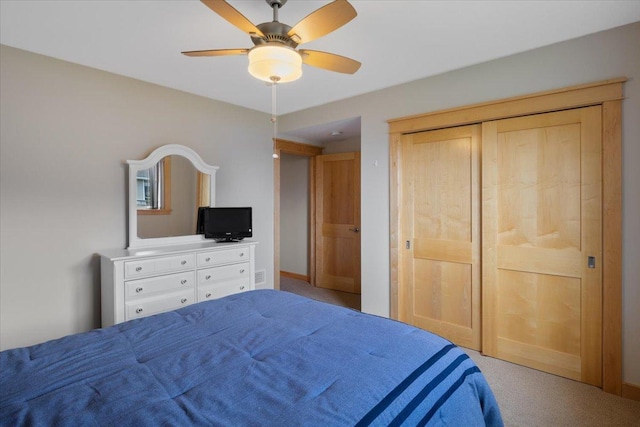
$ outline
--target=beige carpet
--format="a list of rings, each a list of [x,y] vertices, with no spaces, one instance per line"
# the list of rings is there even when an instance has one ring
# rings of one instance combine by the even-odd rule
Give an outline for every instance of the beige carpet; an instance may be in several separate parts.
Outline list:
[[[595,387],[496,359],[483,356],[476,351],[464,349],[483,372],[495,395],[507,427],[610,427],[640,426],[640,402],[622,398],[606,393]],[[360,296],[356,295],[313,287],[304,281],[281,277],[281,289],[314,299],[360,310]]]
[[[530,427],[565,426],[595,427],[608,426],[640,426],[640,402],[626,399],[606,393],[595,387],[539,371],[481,355],[476,351],[465,349],[484,374],[498,401],[506,426]]]
[[[280,278],[280,290],[291,292],[297,294],[313,299],[333,304],[358,310],[361,309],[360,295],[326,289],[315,287],[304,281],[282,276]]]

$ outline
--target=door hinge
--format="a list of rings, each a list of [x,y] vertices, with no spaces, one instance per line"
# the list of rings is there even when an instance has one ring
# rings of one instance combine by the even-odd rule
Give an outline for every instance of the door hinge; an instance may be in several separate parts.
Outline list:
[[[405,248],[408,249],[410,249],[410,240],[406,240]]]
[[[594,256],[588,256],[588,268],[593,269],[596,267],[596,260]]]

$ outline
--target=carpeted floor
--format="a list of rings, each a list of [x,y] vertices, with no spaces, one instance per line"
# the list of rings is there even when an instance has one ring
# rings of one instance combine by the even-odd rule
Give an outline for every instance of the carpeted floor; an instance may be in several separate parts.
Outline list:
[[[640,402],[626,399],[606,393],[595,387],[500,360],[483,356],[476,351],[464,349],[483,372],[499,403],[506,427],[558,427],[562,426],[581,427],[640,427]],[[313,287],[304,281],[281,277],[280,289],[325,302],[360,310],[360,295],[356,295]]]
[[[498,401],[506,426],[526,427],[575,426],[585,427],[624,426],[640,426],[640,402],[622,398],[602,391],[598,388],[575,381],[482,355],[476,351],[464,349],[477,364],[487,379]]]
[[[309,298],[326,302],[336,305],[360,310],[361,308],[360,295],[320,288],[312,286],[307,282],[283,276],[280,276],[280,290],[286,291],[301,295]]]

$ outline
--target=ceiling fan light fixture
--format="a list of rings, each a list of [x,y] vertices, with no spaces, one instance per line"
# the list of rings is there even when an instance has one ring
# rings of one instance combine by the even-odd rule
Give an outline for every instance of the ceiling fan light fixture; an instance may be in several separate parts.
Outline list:
[[[273,82],[284,83],[294,81],[300,78],[302,74],[302,58],[300,54],[292,48],[279,44],[262,44],[251,49],[248,53],[249,62],[248,71],[253,77],[266,82]]]

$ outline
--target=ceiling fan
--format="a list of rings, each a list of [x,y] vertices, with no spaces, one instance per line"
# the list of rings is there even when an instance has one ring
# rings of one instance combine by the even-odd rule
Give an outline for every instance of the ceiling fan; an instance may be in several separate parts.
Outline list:
[[[288,0],[265,0],[273,10],[273,21],[255,25],[225,0],[200,0],[209,8],[250,36],[255,46],[251,48],[222,49],[189,51],[181,52],[187,56],[195,57],[212,56],[249,55],[249,71],[254,77],[268,82],[283,83],[298,79],[302,75],[301,63],[335,72],[354,74],[360,67],[360,62],[343,56],[320,51],[304,49],[296,49],[298,45],[317,39],[339,28],[355,18],[357,12],[347,0],[336,0],[314,11],[292,27],[278,21],[278,11]]]

